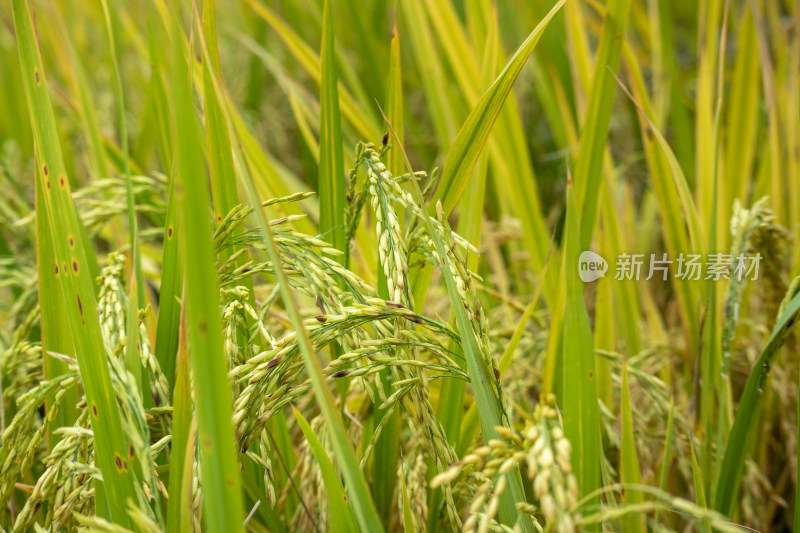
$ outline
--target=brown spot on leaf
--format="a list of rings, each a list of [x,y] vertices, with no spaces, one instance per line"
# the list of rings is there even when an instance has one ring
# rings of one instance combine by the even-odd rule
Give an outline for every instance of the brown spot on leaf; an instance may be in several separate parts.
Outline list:
[[[73,257],[72,264],[72,268],[74,273],[77,274],[79,273],[79,265],[77,259],[74,259]]]
[[[173,234],[173,227],[171,226],[169,226],[167,230],[167,236],[170,240],[172,238]]]
[[[38,71],[39,70],[35,70],[35,80],[37,84],[40,84],[40,75]]]
[[[45,176],[48,176],[48,169],[47,165],[44,165],[43,168],[43,172]]]
[[[57,262],[54,265],[54,275],[57,277],[59,274],[59,268]]]
[[[117,470],[121,471],[122,469],[122,459],[119,454],[116,454],[115,452],[115,463]]]
[[[133,444],[129,444],[129,458],[133,459],[135,455],[135,451],[133,446],[131,445]]]
[[[79,295],[76,295],[78,306],[79,312],[81,316],[82,320],[82,321],[85,325],[85,321],[84,319],[82,303]]]
[[[74,248],[74,243],[75,245],[74,238],[72,235],[69,235],[68,238],[68,240],[70,248]]]
[[[94,417],[97,418],[98,416],[98,412],[97,407],[95,403],[92,403],[92,412]]]
[[[62,189],[65,189],[66,187],[66,179],[64,175],[60,175],[59,178],[59,184]]]

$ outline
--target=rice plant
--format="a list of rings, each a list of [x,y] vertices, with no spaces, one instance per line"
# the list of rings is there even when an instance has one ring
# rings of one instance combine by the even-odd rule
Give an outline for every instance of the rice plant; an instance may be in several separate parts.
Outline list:
[[[11,0],[0,8],[0,515],[0,531],[362,531],[568,532],[582,531],[800,531],[798,321],[800,301],[800,5],[789,0],[607,1],[376,0],[90,1]]]

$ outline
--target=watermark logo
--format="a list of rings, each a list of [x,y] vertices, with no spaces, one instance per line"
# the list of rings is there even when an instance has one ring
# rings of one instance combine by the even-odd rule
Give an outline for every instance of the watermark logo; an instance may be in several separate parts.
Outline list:
[[[725,280],[757,280],[762,256],[758,253],[751,255],[740,254],[710,253],[705,255],[680,253],[676,259],[670,259],[666,253],[658,254],[636,254],[620,253],[617,257],[614,266],[614,279],[620,281],[629,281],[650,280],[654,278],[666,281],[670,276],[674,279],[691,281],[708,280],[716,281]],[[609,266],[606,260],[597,253],[588,250],[581,253],[579,257],[579,277],[584,282],[591,282],[605,276]]]
[[[582,281],[588,283],[604,277],[608,269],[608,263],[602,256],[592,251],[587,250],[581,253],[579,257],[579,276]]]

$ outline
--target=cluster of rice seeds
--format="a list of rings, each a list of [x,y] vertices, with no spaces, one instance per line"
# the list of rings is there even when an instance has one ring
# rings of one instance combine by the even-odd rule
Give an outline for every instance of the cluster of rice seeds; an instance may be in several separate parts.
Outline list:
[[[127,328],[126,317],[128,302],[124,289],[122,278],[124,274],[125,256],[119,253],[111,253],[108,257],[108,265],[104,267],[99,280],[98,313],[100,317],[100,323],[107,350],[119,356],[123,351],[127,343],[126,332]],[[142,365],[148,376],[152,394],[156,406],[168,405],[169,401],[168,381],[162,372],[157,359],[151,347],[145,323],[145,319],[150,310],[149,306],[138,312],[138,333],[137,346]]]
[[[419,175],[396,178],[389,172],[372,144],[359,144],[357,150],[356,169],[363,164],[366,169],[367,181],[365,189],[376,218],[376,233],[381,264],[387,280],[388,293],[395,303],[413,308],[408,279],[410,250],[420,248],[422,255],[435,265],[443,264],[453,272],[460,295],[483,348],[488,348],[488,323],[480,311],[480,305],[469,281],[472,277],[462,262],[457,259],[456,250],[460,248],[477,253],[476,249],[459,236],[451,232],[443,218],[439,220],[429,219],[431,226],[446,242],[449,250],[447,261],[442,263],[435,249],[431,236],[427,234],[427,224],[417,224],[403,235],[394,205],[399,205],[418,219],[429,217],[423,206],[416,204],[411,195],[400,186],[401,179],[417,179]],[[412,366],[399,365],[392,367],[393,383],[398,389],[389,400],[398,401],[403,397],[408,397],[409,403],[401,402],[413,431],[426,437],[419,441],[426,446],[438,470],[443,470],[457,458],[445,436],[443,429],[431,406],[426,373]],[[455,528],[461,525],[451,486],[445,483],[442,487],[444,493],[448,518]],[[499,378],[499,370],[494,359],[487,364],[495,369],[494,378]],[[408,356],[398,352],[396,357],[420,358],[414,349]],[[355,171],[351,179],[351,188],[355,188]],[[383,428],[377,427],[376,434]]]
[[[230,377],[236,383],[247,383],[234,402],[234,423],[244,448],[248,446],[269,418],[280,411],[284,406],[310,391],[310,383],[307,379],[297,384],[295,378],[304,375],[294,331],[284,337],[275,341],[275,348],[260,353],[233,369]],[[320,315],[306,322],[314,347],[320,349],[358,330],[364,331],[368,325],[374,326],[376,331],[383,331],[389,337],[389,331],[382,328],[381,321],[396,318],[404,318],[410,321],[420,320],[417,315],[404,308],[393,307],[378,299],[370,299],[371,305],[356,304],[340,308],[342,315]],[[373,362],[369,357],[350,350],[355,356],[342,356],[323,370],[330,379],[369,377],[389,367],[389,363]],[[432,345],[439,345],[435,337],[429,336],[427,342]],[[342,368],[344,364],[352,365],[358,363],[355,367]]]
[[[405,244],[397,214],[392,204],[392,198],[389,193],[396,197],[402,197],[405,193],[381,160],[378,152],[368,146],[363,150],[362,158],[367,170],[368,188],[371,206],[376,219],[376,237],[378,241],[379,258],[386,280],[389,296],[391,300],[405,305],[410,308],[414,308],[413,299],[409,291],[407,256]]]
[[[665,346],[653,346],[627,359],[630,382],[630,394],[637,400],[630,403],[633,411],[634,431],[640,462],[644,467],[642,471],[643,478],[655,479],[654,465],[658,465],[661,458],[659,451],[663,446],[673,391],[659,376],[662,366],[671,364],[670,349]],[[674,464],[673,475],[680,475],[686,483],[692,483],[691,456],[691,443],[697,448],[700,444],[695,436],[692,423],[682,409],[674,408],[672,413],[674,426],[672,450]],[[619,409],[599,402],[604,439],[608,442],[607,451],[622,449],[618,425]],[[596,350],[597,355],[606,359],[610,364],[612,382],[617,399],[621,394],[621,368],[623,360],[622,354],[605,350]],[[606,453],[606,468],[612,478],[616,477],[615,466],[609,459],[610,454]]]
[[[298,474],[295,478],[295,482],[300,491],[299,496],[303,503],[297,506],[292,522],[294,531],[327,531],[327,498],[324,482],[319,464],[310,448],[308,441],[304,439],[300,445],[300,460],[298,464]],[[330,458],[334,455],[327,434],[322,416],[316,416],[309,421],[310,426]],[[313,516],[309,518],[306,508],[310,510]]]
[[[39,312],[37,305],[16,328],[7,348],[2,353],[0,367],[4,381],[1,408],[6,412],[14,412],[14,405],[6,405],[23,395],[37,386],[43,378],[41,344],[32,342],[28,339],[34,326],[38,324]]]
[[[0,290],[4,293],[13,294],[14,298],[5,298],[1,309],[2,317],[5,322],[4,331],[0,332],[0,349],[8,345],[7,332],[15,331],[33,312],[35,320],[38,320],[38,275],[36,263],[26,261],[24,257],[0,257],[0,279],[2,283]],[[0,222],[0,227],[8,228]]]
[[[161,369],[160,365],[150,344],[150,337],[146,328],[146,318],[148,313],[152,312],[149,305],[144,309],[139,311],[138,318],[139,353],[143,367],[147,372],[155,407],[170,406],[169,386],[168,381]]]
[[[322,348],[334,341],[341,343],[347,351],[324,370],[329,378],[356,378],[370,398],[375,400],[375,388],[379,391],[381,403],[394,405],[408,394],[410,404],[403,407],[414,427],[424,429],[427,436],[423,441],[433,449],[439,467],[444,468],[456,459],[454,452],[445,439],[443,430],[431,407],[423,369],[440,374],[455,374],[465,378],[437,336],[405,330],[395,324],[424,325],[437,334],[457,339],[457,335],[445,326],[415,314],[400,304],[372,298],[374,291],[349,271],[320,254],[310,252],[310,246],[318,246],[310,238],[287,232],[275,232],[283,251],[282,259],[298,280],[298,290],[315,298],[322,314],[306,322],[315,348]],[[247,384],[235,400],[234,421],[242,448],[246,450],[263,429],[268,419],[281,411],[287,404],[297,401],[310,390],[310,381],[296,382],[303,369],[293,331],[271,343],[273,348],[258,354],[232,369],[230,378],[238,383]],[[412,349],[397,350],[382,358],[349,348],[369,342],[368,336],[378,337],[375,342],[394,338],[395,332],[402,337],[387,345],[388,350],[403,347]],[[392,370],[399,393],[386,398],[381,387],[370,386],[365,380],[387,368]],[[436,354],[440,362],[427,362],[415,356],[418,347],[426,347],[428,353]],[[343,304],[348,294],[342,294],[338,281],[345,280],[350,296],[368,303]],[[449,513],[457,521],[457,513],[450,490],[446,489]],[[262,463],[268,459],[266,453],[261,451]],[[365,330],[368,324],[372,326],[372,331]],[[267,271],[272,267],[266,266],[262,270]]]
[[[742,208],[738,198],[734,203],[730,226],[733,241],[731,251],[731,256],[735,268],[739,255],[749,256],[761,251],[753,245],[758,241],[757,235],[772,232],[777,229],[785,234],[785,230],[774,225],[775,215],[767,206],[766,196],[754,204],[750,209]],[[745,280],[745,276],[732,275],[726,297],[725,314],[721,340],[722,358],[722,365],[721,370],[723,377],[727,377],[732,344],[739,315],[739,309]],[[775,255],[773,250],[765,249],[764,251],[768,256]],[[772,262],[772,257],[768,257],[762,264]]]
[[[125,216],[127,212],[127,204],[118,200],[125,197],[127,193],[127,185],[125,176],[117,176],[94,181],[73,193],[77,211],[90,235],[94,235],[113,218],[119,216]],[[137,213],[151,219],[155,228],[163,228],[166,211],[166,203],[164,199],[168,196],[168,180],[166,176],[160,173],[156,173],[151,176],[131,176],[131,182],[135,208]],[[140,232],[140,238],[157,236],[161,230],[148,232]]]
[[[571,470],[571,448],[559,423],[553,395],[545,396],[534,412],[533,421],[520,433],[505,427],[498,427],[497,431],[502,438],[490,440],[487,445],[476,448],[467,453],[462,460],[434,478],[430,484],[437,486],[447,482],[460,481],[468,485],[470,494],[469,516],[464,523],[464,531],[483,533],[500,527],[496,520],[500,496],[506,488],[505,474],[519,467],[531,479],[535,504],[527,503],[518,503],[519,510],[532,516],[535,520],[542,519],[545,529],[565,533],[576,531],[578,491],[576,479]]]
[[[154,460],[151,451],[151,439],[147,414],[144,408],[139,386],[133,375],[129,372],[120,356],[125,346],[122,342],[112,357],[108,357],[112,385],[122,413],[122,427],[129,442],[127,457],[122,458],[123,463],[136,471],[138,476],[144,482],[137,494],[140,509],[149,509],[154,513],[150,518],[157,518],[160,514],[160,498],[152,499],[155,492],[166,494],[166,489],[158,477]],[[164,402],[168,402],[168,395],[166,381],[146,340],[148,335],[140,324],[140,348],[148,345],[147,349],[139,349],[145,369],[156,369],[151,375],[154,399],[160,400],[159,396],[163,394]],[[151,501],[156,505],[152,508],[147,504]]]
[[[56,429],[60,439],[45,461],[46,466],[44,471],[37,481],[23,508],[17,517],[13,528],[14,532],[27,531],[43,503],[48,503],[48,511],[43,522],[45,527],[52,527],[55,531],[66,526],[71,518],[73,511],[90,512],[94,505],[94,493],[93,484],[86,482],[99,471],[90,466],[92,460],[91,445],[93,438],[92,432],[88,428],[89,418],[85,403],[81,412],[73,427]]]
[[[116,350],[125,336],[126,326],[125,318],[126,300],[122,279],[124,272],[125,256],[119,253],[111,253],[108,257],[108,265],[103,268],[99,280],[98,310],[101,328],[108,352]]]
[[[15,481],[21,479],[33,463],[41,445],[46,438],[49,425],[55,418],[61,401],[69,388],[75,386],[78,381],[77,372],[72,371],[42,382],[17,399],[17,413],[2,433],[2,446],[0,446],[0,501],[8,501],[14,489]],[[47,403],[47,407],[42,418],[38,411]]]
[[[259,453],[252,455],[258,458],[254,460],[265,470],[263,475],[265,488],[268,496],[270,505],[275,508],[276,502],[276,496],[274,472],[271,458],[272,450],[272,444],[266,429],[261,432],[259,440]]]
[[[254,355],[253,349],[258,347],[253,345],[260,334],[271,346],[274,340],[259,319],[259,315],[249,301],[250,291],[245,287],[240,285],[233,287],[220,289],[223,302],[222,316],[224,337],[224,345],[227,358],[232,366],[239,365]]]
[[[323,240],[288,229],[273,229],[274,238],[279,249],[283,267],[293,288],[315,299],[322,313],[329,312],[335,313],[343,301],[350,299],[362,299],[364,295],[374,295],[376,291],[357,276],[330,257],[342,254]],[[241,253],[245,253],[247,247],[259,249],[263,247],[258,234],[255,230],[245,230],[237,234],[233,230],[243,222],[250,210],[246,208],[235,208],[220,224],[215,235],[215,249],[219,252],[231,246],[240,247],[219,269],[222,288],[234,286],[246,277],[262,273],[271,273],[274,267],[268,262],[249,261],[238,267],[234,266]],[[286,218],[275,222],[288,222]],[[302,199],[308,195],[301,195]]]

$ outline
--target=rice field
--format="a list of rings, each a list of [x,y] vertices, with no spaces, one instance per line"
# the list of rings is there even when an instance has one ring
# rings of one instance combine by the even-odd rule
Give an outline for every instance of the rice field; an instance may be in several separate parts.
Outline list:
[[[481,0],[92,0],[10,0],[0,10],[0,531],[208,532],[683,532],[800,531],[798,464],[800,257],[800,4],[791,0],[530,0],[522,3]]]

